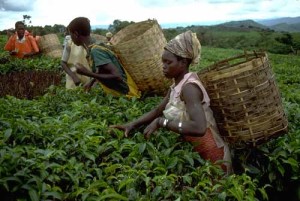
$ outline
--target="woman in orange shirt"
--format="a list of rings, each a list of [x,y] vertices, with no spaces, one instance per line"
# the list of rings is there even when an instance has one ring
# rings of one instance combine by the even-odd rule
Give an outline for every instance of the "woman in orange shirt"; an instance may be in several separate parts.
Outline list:
[[[10,52],[10,55],[15,56],[19,58],[24,58],[29,57],[35,55],[39,53],[39,49],[35,39],[34,39],[32,35],[25,34],[25,26],[23,22],[20,21],[16,22],[15,27],[17,33],[11,36],[3,49]]]

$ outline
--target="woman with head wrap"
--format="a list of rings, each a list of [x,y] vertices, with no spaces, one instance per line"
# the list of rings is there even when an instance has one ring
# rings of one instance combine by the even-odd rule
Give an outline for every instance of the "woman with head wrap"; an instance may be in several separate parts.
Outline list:
[[[201,45],[197,38],[196,34],[188,31],[177,36],[167,44],[162,55],[163,68],[163,72],[166,77],[174,80],[167,95],[159,105],[151,111],[145,114],[134,121],[123,125],[113,125],[110,127],[124,130],[126,138],[133,129],[145,124],[149,124],[144,130],[145,137],[149,138],[151,134],[161,127],[180,134],[184,140],[190,142],[194,145],[194,149],[200,154],[203,159],[210,160],[213,164],[222,159],[221,167],[229,173],[231,170],[231,161],[229,149],[219,134],[213,114],[209,106],[210,100],[206,91],[196,73],[188,71],[190,64],[197,64],[200,58]]]

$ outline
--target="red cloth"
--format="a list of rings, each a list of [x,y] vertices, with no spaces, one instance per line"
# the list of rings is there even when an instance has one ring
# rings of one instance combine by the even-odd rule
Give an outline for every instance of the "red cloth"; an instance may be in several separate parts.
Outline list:
[[[213,137],[213,135],[210,129],[208,128],[205,135],[201,137],[185,136],[184,135],[184,140],[185,140],[192,143],[194,146],[194,150],[200,154],[200,155],[203,159],[211,161],[213,163],[214,163],[219,160],[223,160],[224,156],[224,147],[218,148]],[[222,165],[222,167],[225,171],[226,170],[226,166],[224,165]]]

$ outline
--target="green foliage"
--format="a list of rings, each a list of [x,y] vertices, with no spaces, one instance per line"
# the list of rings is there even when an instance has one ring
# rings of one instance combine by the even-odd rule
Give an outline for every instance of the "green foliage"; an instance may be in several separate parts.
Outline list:
[[[127,26],[134,23],[133,21],[129,22],[128,21],[114,20],[112,25],[111,23],[108,28],[108,30],[112,32],[112,33],[116,33]]]
[[[34,100],[20,100],[13,97],[0,98],[0,156],[0,191],[2,196],[12,196],[16,199],[25,198],[36,200],[54,199],[59,200],[97,200],[102,199],[125,200],[159,200],[166,199],[173,200],[177,199],[186,200],[197,199],[204,200],[219,199],[224,200],[231,199],[236,200],[253,199],[260,194],[258,189],[265,193],[264,188],[257,187],[258,182],[245,175],[230,177],[226,177],[220,169],[201,159],[199,155],[192,151],[192,145],[178,140],[179,135],[162,130],[158,131],[148,142],[138,128],[131,138],[123,138],[122,133],[107,126],[114,124],[119,124],[133,119],[148,111],[160,102],[162,97],[149,97],[142,100],[104,96],[101,90],[96,88],[87,94],[80,89],[68,90],[58,87],[52,87],[46,95]],[[248,190],[242,196],[239,191]],[[235,190],[236,186],[240,186],[240,190]]]
[[[196,33],[200,41],[203,46],[207,46],[219,48],[226,48],[244,50],[257,50],[259,49],[278,54],[284,54],[295,53],[295,51],[299,50],[300,37],[300,33],[285,33],[275,32],[269,29],[265,29],[253,27],[237,27],[215,26],[191,26],[189,27],[180,27],[168,29],[163,30],[165,36],[168,41],[173,38],[177,35],[188,30],[191,30]],[[291,45],[295,49],[294,53],[291,47]]]
[[[145,97],[140,100],[136,99],[118,98],[104,95],[100,88],[93,88],[92,92],[86,93],[80,88],[73,90],[67,90],[61,87],[51,87],[45,95],[32,100],[23,100],[8,96],[0,99],[0,190],[1,198],[13,200],[269,200],[281,200],[288,197],[293,201],[300,200],[299,191],[300,187],[299,180],[300,170],[299,166],[300,154],[300,113],[299,68],[300,58],[292,55],[285,55],[269,54],[269,58],[274,71],[285,109],[289,122],[289,132],[254,149],[232,149],[236,173],[231,175],[227,176],[217,167],[202,159],[192,148],[191,144],[181,141],[178,134],[161,129],[148,140],[144,139],[141,128],[135,130],[130,138],[124,138],[122,132],[108,127],[113,124],[120,124],[133,120],[154,107],[161,101],[163,97]],[[197,71],[218,61],[240,54],[242,50],[214,48],[202,46],[202,59],[199,65],[191,67],[193,71]],[[39,60],[29,61],[28,68],[43,66],[52,61],[42,57]],[[20,69],[17,67],[7,67],[4,73],[9,69]]]

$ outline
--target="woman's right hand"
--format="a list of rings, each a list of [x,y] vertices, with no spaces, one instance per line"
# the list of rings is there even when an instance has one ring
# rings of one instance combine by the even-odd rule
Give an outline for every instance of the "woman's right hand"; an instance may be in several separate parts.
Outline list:
[[[78,78],[75,74],[73,78],[72,78],[76,86],[80,85],[81,82],[79,78]]]
[[[123,130],[124,132],[124,136],[127,137],[128,137],[129,134],[134,128],[133,124],[129,123],[128,124],[120,125],[112,125],[108,127],[112,128],[116,128],[120,130]]]

